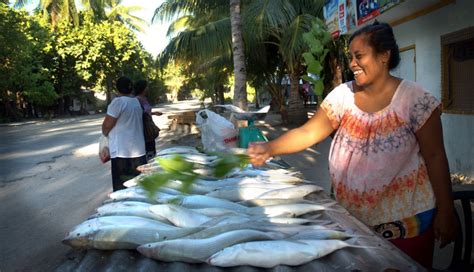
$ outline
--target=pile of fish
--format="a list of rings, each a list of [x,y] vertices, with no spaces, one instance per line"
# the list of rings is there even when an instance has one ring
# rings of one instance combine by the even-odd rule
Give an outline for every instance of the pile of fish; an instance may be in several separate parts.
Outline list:
[[[301,174],[295,171],[283,168],[278,164],[272,162],[268,168],[254,168],[250,166],[244,169],[234,169],[223,178],[217,179],[212,177],[210,167],[218,157],[201,153],[193,147],[177,146],[160,151],[156,157],[165,157],[180,154],[187,160],[199,165],[198,173],[202,176],[192,184],[187,193],[179,191],[183,183],[178,180],[172,180],[151,198],[142,187],[137,186],[143,178],[157,171],[161,171],[159,164],[153,160],[139,167],[142,174],[124,183],[127,188],[109,194],[109,199],[87,220],[73,228],[62,242],[75,248],[108,250],[121,249],[135,249],[145,256],[162,261],[170,262],[179,261],[191,263],[204,263],[221,267],[247,265],[269,268],[278,265],[299,265],[324,256],[336,250],[346,247],[359,247],[352,242],[342,240],[358,236],[344,231],[337,225],[327,220],[320,219],[321,213],[328,211],[339,212],[331,206],[336,202],[328,200],[317,203],[304,198],[309,195],[323,190],[322,188],[302,179]],[[273,258],[267,258],[270,251]]]

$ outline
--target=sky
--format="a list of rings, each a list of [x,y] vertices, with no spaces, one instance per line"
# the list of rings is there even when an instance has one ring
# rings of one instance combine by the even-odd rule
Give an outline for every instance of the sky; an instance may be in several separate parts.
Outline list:
[[[168,43],[168,38],[166,37],[166,33],[168,29],[169,23],[161,23],[158,19],[155,23],[151,24],[151,20],[153,16],[155,9],[159,7],[165,0],[159,0],[153,1],[147,0],[143,1],[131,0],[123,0],[122,4],[128,6],[139,5],[143,7],[143,9],[133,14],[143,19],[149,23],[149,27],[145,29],[143,33],[135,32],[138,38],[141,42],[146,50],[154,56],[158,54],[165,48]]]

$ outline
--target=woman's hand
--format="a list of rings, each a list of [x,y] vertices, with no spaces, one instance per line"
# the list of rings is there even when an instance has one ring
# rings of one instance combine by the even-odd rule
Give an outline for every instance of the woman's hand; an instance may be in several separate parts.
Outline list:
[[[457,233],[458,225],[458,221],[457,221],[453,210],[449,210],[443,211],[438,209],[433,222],[434,231],[435,239],[440,242],[440,248],[444,247],[455,239]]]
[[[247,152],[250,158],[250,163],[255,166],[260,166],[262,165],[272,156],[270,152],[270,148],[268,142],[251,142],[248,147]]]

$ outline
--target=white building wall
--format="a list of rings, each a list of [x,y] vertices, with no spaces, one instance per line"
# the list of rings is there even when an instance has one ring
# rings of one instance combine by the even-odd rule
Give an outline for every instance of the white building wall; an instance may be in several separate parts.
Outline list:
[[[474,0],[456,0],[455,2],[435,11],[423,16],[396,26],[394,28],[394,33],[400,48],[412,45],[416,45],[416,81],[426,88],[437,98],[441,100],[441,51],[440,36],[469,27],[474,26]],[[445,146],[452,173],[457,172],[472,176],[474,176],[474,115],[467,115],[443,113],[442,118]],[[473,93],[474,91],[474,77],[473,79]]]

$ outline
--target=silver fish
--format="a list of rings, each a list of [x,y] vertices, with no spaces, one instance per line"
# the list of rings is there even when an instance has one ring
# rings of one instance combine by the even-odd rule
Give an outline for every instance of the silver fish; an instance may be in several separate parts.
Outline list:
[[[136,216],[160,221],[169,224],[170,222],[164,217],[151,212],[149,209],[153,204],[143,202],[133,201],[121,201],[119,202],[112,202],[101,206],[97,208],[97,213],[89,217],[90,218],[100,217],[105,216],[112,216],[116,215],[125,216]]]
[[[276,240],[274,241],[255,241],[238,244],[224,249],[211,256],[207,261],[210,265],[225,267],[248,265],[258,267],[270,268],[279,265],[287,265],[294,266],[303,264],[327,255],[341,248],[349,247],[368,248],[363,246],[356,246],[340,240],[298,240],[294,241],[282,240]],[[271,258],[269,258],[269,252],[271,252]]]
[[[319,191],[323,191],[323,188],[319,186],[312,184],[313,185],[309,184],[305,185],[301,185],[297,186],[278,189],[273,190],[262,194],[255,198],[262,199],[288,199],[295,198],[299,199],[311,193]]]
[[[170,197],[173,195],[162,192],[156,192],[154,196],[150,198],[145,190],[140,187],[135,186],[113,192],[109,194],[109,202],[124,201],[137,201],[151,203],[157,203],[161,198]]]
[[[165,237],[161,237],[160,232],[162,230],[167,234],[179,229],[157,221],[149,219],[133,216],[105,216],[87,220],[73,228],[66,236],[62,242],[76,248],[116,249],[133,249],[138,245],[152,241],[159,241]]]
[[[165,204],[163,205],[154,205],[149,207],[149,211],[159,217],[165,218],[169,221],[174,225],[178,227],[183,227],[188,228],[193,227],[197,227],[212,219],[209,217],[189,209],[180,206],[169,204]]]
[[[170,203],[180,205],[184,207],[192,209],[201,208],[221,207],[239,212],[246,212],[249,208],[245,206],[226,200],[202,195],[191,195],[187,196],[175,196],[161,199],[161,203]]]
[[[274,189],[269,186],[254,187],[246,186],[228,186],[216,189],[215,189],[205,195],[209,196],[214,197],[222,199],[226,199],[230,201],[240,201],[258,198],[259,196],[263,195],[268,192],[274,190]]]
[[[243,205],[252,207],[253,206],[265,206],[278,205],[287,204],[300,203],[313,204],[314,202],[309,200],[303,199],[293,198],[289,198],[291,199],[252,199],[238,202],[238,203]]]
[[[275,232],[283,234],[289,237],[297,234],[303,232],[315,230],[331,230],[333,226],[329,225],[325,226],[319,225],[314,225],[304,226],[273,223],[263,220],[252,220],[252,218],[247,218],[246,222],[244,217],[241,221],[235,222],[229,222],[226,224],[219,224],[219,220],[217,218],[214,224],[209,224],[212,220],[204,224],[206,227],[205,229],[194,233],[187,236],[184,238],[191,239],[199,239],[206,238],[218,235],[218,234],[234,230],[244,229],[250,229],[262,231],[267,232]],[[327,222],[319,222],[322,224],[327,224]]]
[[[156,157],[163,156],[161,155],[180,154],[204,154],[200,152],[194,147],[188,146],[174,146],[172,147],[160,150],[161,151],[157,152]]]
[[[294,184],[298,183],[303,182],[303,179],[299,177],[303,174],[296,172],[290,171],[283,169],[265,170],[250,168],[246,168],[242,170],[238,169],[233,170],[226,176],[230,178],[233,177],[258,177],[261,179],[266,179],[274,182]]]
[[[204,262],[213,254],[226,247],[247,241],[264,240],[277,239],[282,237],[282,235],[277,233],[262,232],[253,230],[243,229],[219,234],[216,236],[204,239],[179,239],[161,242],[151,243],[140,246],[137,249],[140,253],[150,258],[168,262],[179,261],[191,263],[197,263]]]
[[[322,205],[315,204],[295,203],[293,204],[287,204],[266,206],[254,207],[249,207],[247,211],[248,214],[257,215],[266,215],[272,217],[282,216],[291,217],[297,217],[304,214],[311,212],[322,211],[334,211],[338,212],[339,211],[334,209],[328,208],[335,203],[322,204]]]
[[[218,217],[226,215],[235,215],[239,213],[235,211],[228,209],[216,207],[211,207],[209,208],[205,208],[191,209],[191,210],[199,213],[209,217]]]

